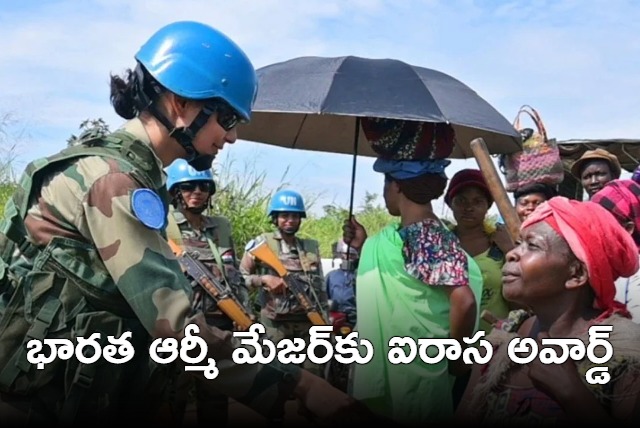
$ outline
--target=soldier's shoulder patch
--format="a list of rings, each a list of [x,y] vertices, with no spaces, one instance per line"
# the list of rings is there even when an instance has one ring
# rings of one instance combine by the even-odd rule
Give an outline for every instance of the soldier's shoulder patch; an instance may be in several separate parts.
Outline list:
[[[164,205],[159,195],[150,189],[146,188],[141,188],[134,191],[131,197],[131,205],[133,213],[138,220],[147,227],[156,230],[162,230],[166,225],[166,215]]]

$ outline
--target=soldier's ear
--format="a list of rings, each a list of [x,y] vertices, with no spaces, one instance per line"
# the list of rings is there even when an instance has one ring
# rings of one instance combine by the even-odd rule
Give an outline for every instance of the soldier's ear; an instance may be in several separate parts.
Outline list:
[[[167,103],[173,113],[174,111],[175,116],[179,117],[185,115],[186,111],[190,106],[190,101],[184,98],[170,92],[167,92]]]

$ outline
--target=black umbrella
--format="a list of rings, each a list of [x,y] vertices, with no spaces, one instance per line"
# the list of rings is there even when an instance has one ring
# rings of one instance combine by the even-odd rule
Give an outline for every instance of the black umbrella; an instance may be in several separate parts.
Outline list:
[[[394,59],[372,59],[347,56],[334,58],[320,57],[302,57],[264,67],[258,70],[259,88],[253,111],[251,122],[238,128],[238,138],[285,147],[354,155],[350,213],[352,210],[356,155],[377,156],[361,131],[360,118],[370,117],[450,124],[454,130],[457,143],[449,158],[468,158],[474,156],[469,143],[476,138],[484,138],[490,153],[511,153],[521,150],[521,137],[508,120],[474,91],[456,79],[438,71],[415,66]]]

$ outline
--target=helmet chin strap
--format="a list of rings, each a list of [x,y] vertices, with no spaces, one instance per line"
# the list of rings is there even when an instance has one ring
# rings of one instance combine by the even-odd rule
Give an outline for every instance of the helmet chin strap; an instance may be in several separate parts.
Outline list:
[[[198,153],[193,145],[193,141],[197,133],[207,122],[211,114],[207,109],[201,110],[189,127],[174,127],[164,115],[160,112],[155,103],[149,105],[149,111],[170,131],[169,136],[175,139],[187,153],[187,162],[197,171],[202,171],[210,169],[214,158],[214,155],[205,155]]]
[[[208,197],[206,201],[202,206],[198,207],[189,207],[182,196],[181,192],[179,190],[176,196],[181,207],[181,208],[194,214],[200,214],[206,210],[210,203],[211,197],[211,196]]]
[[[186,210],[195,214],[200,214],[206,210],[206,206],[204,205],[200,207],[186,207]]]
[[[199,131],[207,122],[214,111],[207,107],[203,107],[191,124],[187,127],[176,127],[169,120],[160,110],[155,100],[165,91],[162,88],[146,79],[142,67],[139,63],[135,70],[137,78],[137,85],[135,98],[139,111],[147,109],[157,120],[161,122],[169,132],[169,136],[175,139],[187,153],[187,161],[196,171],[203,171],[210,168],[214,157],[213,155],[205,155],[198,153],[193,144],[195,137]],[[149,91],[153,92],[152,96],[149,95]]]
[[[272,224],[276,226],[276,227],[282,235],[283,234],[293,236],[299,231],[300,225],[294,228],[290,229],[284,229],[279,227],[278,225],[277,218],[277,214],[272,214],[271,217]]]
[[[293,236],[298,232],[299,228],[300,227],[295,227],[297,228],[289,228],[285,229],[283,228],[279,228],[280,232],[287,235]]]
[[[205,171],[211,169],[213,161],[215,157],[214,155],[198,155],[191,160],[187,162],[197,171]]]

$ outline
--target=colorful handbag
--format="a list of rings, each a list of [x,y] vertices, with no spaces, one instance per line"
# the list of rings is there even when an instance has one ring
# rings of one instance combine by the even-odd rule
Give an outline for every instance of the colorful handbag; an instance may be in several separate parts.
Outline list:
[[[527,105],[523,105],[518,112],[513,124],[514,128],[520,132],[523,138],[523,151],[501,156],[500,163],[506,179],[506,190],[512,192],[524,186],[535,183],[541,183],[553,186],[560,184],[564,179],[564,168],[557,144],[555,139],[549,139],[541,117],[535,109]],[[538,131],[529,128],[522,128],[520,122],[521,113],[527,114],[533,121]]]
[[[364,133],[372,148],[380,158],[394,160],[422,160],[445,159],[452,153],[455,143],[455,135],[452,127],[448,124],[439,122],[435,123],[382,118],[364,117],[361,122]]]

